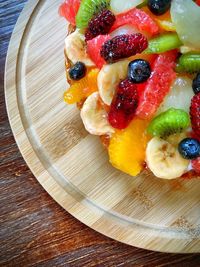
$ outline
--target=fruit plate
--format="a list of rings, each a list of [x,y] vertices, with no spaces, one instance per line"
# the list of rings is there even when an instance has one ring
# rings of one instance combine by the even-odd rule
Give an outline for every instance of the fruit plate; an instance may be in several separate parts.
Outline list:
[[[168,181],[156,178],[146,172],[134,178],[117,171],[109,164],[107,154],[97,137],[89,135],[85,130],[81,121],[78,110],[73,106],[65,106],[62,97],[66,86],[63,47],[67,30],[66,21],[60,18],[57,11],[61,0],[30,0],[24,9],[18,21],[12,36],[7,57],[5,85],[7,107],[10,121],[15,138],[23,156],[36,178],[51,196],[66,210],[79,220],[98,232],[124,243],[146,249],[168,252],[182,252],[187,253],[200,252],[200,176],[193,179],[180,179]]]

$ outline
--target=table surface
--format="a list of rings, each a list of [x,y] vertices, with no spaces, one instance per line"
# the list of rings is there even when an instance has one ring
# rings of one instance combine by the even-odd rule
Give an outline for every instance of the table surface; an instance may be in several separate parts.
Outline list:
[[[161,253],[144,250],[125,245],[110,239],[98,233],[79,222],[64,210],[43,190],[26,165],[16,145],[11,131],[6,112],[3,83],[5,58],[10,37],[17,19],[23,7],[27,0],[22,0],[18,1],[12,0],[0,1],[0,34],[1,38],[0,45],[0,77],[1,81],[0,98],[0,182],[1,189],[0,200],[0,266],[49,266],[114,266],[200,266],[200,255],[190,254],[184,254],[186,255]]]

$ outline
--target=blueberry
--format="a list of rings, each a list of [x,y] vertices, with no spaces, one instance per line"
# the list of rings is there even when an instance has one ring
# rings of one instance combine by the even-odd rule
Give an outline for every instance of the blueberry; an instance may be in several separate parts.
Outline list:
[[[179,143],[178,147],[179,153],[184,157],[182,158],[189,159],[193,159],[198,157],[199,155],[200,157],[200,142],[197,140],[193,138],[185,138]]]
[[[164,14],[165,12],[169,10],[171,4],[171,0],[148,0],[148,6],[150,10],[153,14],[158,15],[156,16]]]
[[[137,59],[130,62],[128,68],[128,76],[129,80],[135,83],[140,83],[145,81],[150,77],[151,73],[151,71],[150,64],[146,61],[142,59]]]
[[[200,73],[198,73],[193,81],[192,86],[194,93],[196,94],[200,93]]]
[[[77,62],[74,66],[71,67],[69,71],[69,75],[72,80],[79,80],[85,76],[86,72],[86,68],[85,64],[81,62]]]

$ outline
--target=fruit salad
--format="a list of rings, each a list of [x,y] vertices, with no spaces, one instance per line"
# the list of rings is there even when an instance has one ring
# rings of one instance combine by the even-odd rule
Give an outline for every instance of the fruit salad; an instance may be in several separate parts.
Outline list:
[[[80,111],[80,115],[86,130],[91,134],[98,136],[107,149],[110,163],[116,168],[123,172],[132,176],[138,176],[143,170],[152,172],[157,178],[172,179],[183,177],[189,173],[196,177],[200,175],[200,1],[182,0],[64,0],[59,9],[59,13],[70,23],[67,36],[65,40],[65,53],[67,80],[70,86],[64,94],[64,101],[68,104],[76,104]]]

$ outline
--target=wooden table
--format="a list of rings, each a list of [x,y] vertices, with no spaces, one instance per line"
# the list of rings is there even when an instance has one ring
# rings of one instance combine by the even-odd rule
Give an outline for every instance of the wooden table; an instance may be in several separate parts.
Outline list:
[[[125,245],[112,240],[90,229],[75,219],[55,203],[51,198],[38,183],[24,162],[13,138],[6,113],[3,88],[4,66],[7,48],[11,33],[18,17],[26,1],[26,0],[17,1],[11,0],[4,1],[0,0],[0,27],[1,39],[0,76],[1,80],[0,101],[0,174],[1,178],[0,211],[0,266],[49,266],[142,266],[200,266],[200,255],[184,254],[186,255],[167,254],[143,250]]]

